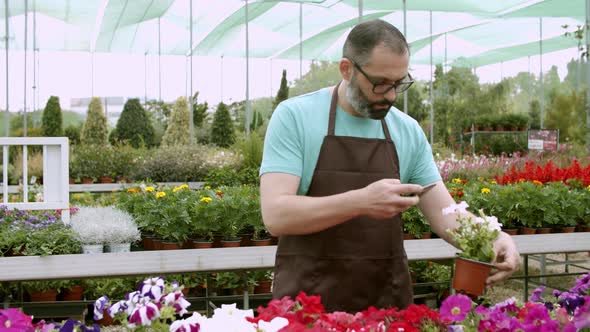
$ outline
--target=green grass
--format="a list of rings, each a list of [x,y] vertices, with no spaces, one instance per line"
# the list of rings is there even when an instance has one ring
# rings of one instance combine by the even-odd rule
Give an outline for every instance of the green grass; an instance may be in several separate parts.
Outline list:
[[[62,111],[63,119],[63,127],[64,129],[71,125],[75,125],[79,123],[82,123],[85,119],[84,115],[75,112],[69,111]],[[27,124],[27,128],[36,127],[40,127],[41,125],[42,111],[37,111],[32,113],[28,113],[31,115],[30,120]],[[5,112],[0,112],[0,136],[5,136],[5,132],[6,116]],[[10,123],[12,127],[16,118],[21,117],[22,119],[22,113],[13,113],[9,113],[10,117]],[[9,129],[12,133],[13,128]]]

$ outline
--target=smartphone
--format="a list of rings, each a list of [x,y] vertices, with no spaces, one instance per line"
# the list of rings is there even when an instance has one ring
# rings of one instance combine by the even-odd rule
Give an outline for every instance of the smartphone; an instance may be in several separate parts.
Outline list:
[[[420,196],[427,192],[436,186],[437,183],[433,183],[431,184],[430,184],[426,186],[424,186],[422,191],[417,195]]]
[[[403,194],[400,196],[407,197],[420,196],[422,195],[436,186],[436,183],[433,183],[426,186],[424,186],[421,192],[415,193]]]

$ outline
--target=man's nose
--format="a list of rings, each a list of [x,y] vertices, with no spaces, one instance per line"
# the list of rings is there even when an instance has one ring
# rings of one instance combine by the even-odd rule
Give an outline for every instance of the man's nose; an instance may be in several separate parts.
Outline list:
[[[384,96],[385,99],[391,102],[393,102],[395,101],[397,96],[397,92],[396,92],[395,88],[392,88],[392,89],[385,93]]]

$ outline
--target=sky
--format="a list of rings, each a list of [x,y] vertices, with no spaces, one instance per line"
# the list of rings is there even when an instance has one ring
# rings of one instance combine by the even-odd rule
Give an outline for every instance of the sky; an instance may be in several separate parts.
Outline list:
[[[158,99],[161,91],[161,96],[164,101],[174,101],[177,97],[187,95],[190,91],[188,75],[190,65],[187,57],[179,56],[164,56],[160,57],[161,69],[161,89],[158,83],[159,71],[159,63],[157,55],[140,55],[104,53],[94,55],[94,67],[90,53],[79,52],[40,52],[37,58],[36,71],[37,89],[33,101],[33,55],[30,50],[27,54],[27,66],[26,71],[27,111],[34,107],[43,108],[50,95],[59,96],[62,109],[70,109],[70,99],[94,96],[125,97],[137,97],[142,98],[147,94],[148,99]],[[193,61],[193,91],[200,91],[199,100],[215,105],[220,101],[228,102],[246,99],[246,60],[241,58],[200,57],[194,56]],[[250,72],[249,95],[251,99],[276,95],[279,86],[282,69],[287,69],[287,78],[290,82],[299,77],[300,65],[299,61],[284,60],[250,59]],[[24,53],[20,51],[11,51],[9,55],[8,76],[10,111],[20,111],[24,108],[25,76]],[[519,72],[529,70],[529,58],[527,57],[503,63],[476,68],[481,83],[498,82],[504,77],[514,76]],[[547,72],[554,64],[558,67],[559,75],[562,80],[567,73],[566,63],[577,56],[577,49],[569,49],[543,55],[543,71]],[[6,109],[6,52],[2,50],[0,56],[0,109]],[[411,65],[410,71],[415,78],[426,81],[430,80],[430,66],[418,65]],[[538,78],[540,62],[540,56],[530,56],[530,69]],[[309,70],[309,62],[304,60],[301,66],[304,74]]]

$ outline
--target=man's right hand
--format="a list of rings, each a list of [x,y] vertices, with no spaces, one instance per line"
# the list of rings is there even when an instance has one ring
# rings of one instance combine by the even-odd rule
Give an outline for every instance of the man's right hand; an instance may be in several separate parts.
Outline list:
[[[373,219],[384,219],[392,217],[403,212],[414,205],[418,204],[419,200],[418,194],[422,191],[422,186],[414,184],[401,184],[398,179],[383,179],[370,184],[358,192],[360,193],[363,214]],[[416,194],[416,196],[403,196],[401,195]]]

